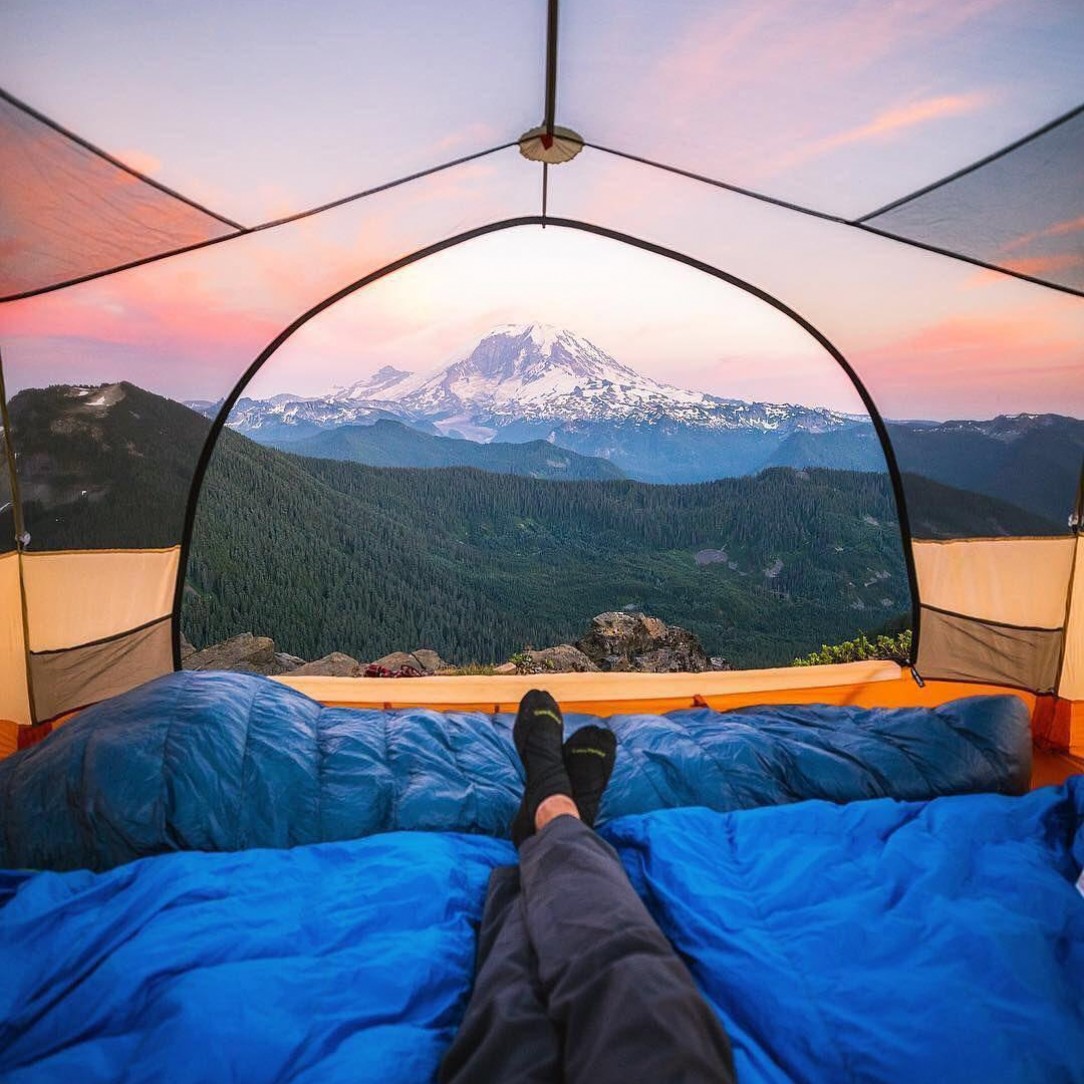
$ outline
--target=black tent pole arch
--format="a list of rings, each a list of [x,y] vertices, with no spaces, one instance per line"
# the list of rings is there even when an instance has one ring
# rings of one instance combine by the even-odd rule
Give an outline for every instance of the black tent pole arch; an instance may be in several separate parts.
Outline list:
[[[860,377],[837,347],[811,323],[777,297],[736,276],[680,252],[608,228],[572,219],[525,215],[480,226],[426,246],[352,282],[310,308],[279,333],[252,362],[223,401],[207,435],[192,478],[185,513],[172,616],[174,667],[181,670],[180,625],[185,581],[199,495],[218,438],[236,402],[262,367],[300,328],[338,302],[394,272],[470,240],[512,228],[532,225],[561,227],[594,234],[681,263],[745,291],[788,317],[818,342],[847,375],[864,404],[879,441],[891,481],[911,597],[912,643],[909,662],[913,665],[917,657],[920,628],[920,603],[910,527],[901,473],[883,417]]]

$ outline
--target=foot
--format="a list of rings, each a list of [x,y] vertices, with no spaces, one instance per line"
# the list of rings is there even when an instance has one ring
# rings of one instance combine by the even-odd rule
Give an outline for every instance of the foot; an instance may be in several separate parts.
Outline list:
[[[616,736],[611,730],[595,726],[586,726],[577,731],[564,744],[563,753],[565,765],[572,787],[573,798],[579,811],[581,819],[590,827],[594,826],[602,797],[612,772],[616,757]]]
[[[557,704],[549,694],[540,690],[531,690],[522,699],[513,729],[514,743],[525,769],[526,779],[524,797],[512,827],[513,840],[517,847],[535,831],[535,819],[539,805],[548,798],[559,795],[572,799],[572,788],[563,757],[563,717]]]

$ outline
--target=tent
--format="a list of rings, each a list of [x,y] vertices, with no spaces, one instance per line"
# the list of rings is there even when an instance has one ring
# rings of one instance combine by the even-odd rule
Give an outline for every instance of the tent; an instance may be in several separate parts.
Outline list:
[[[937,703],[977,688],[1018,689],[1032,705],[1035,734],[1064,749],[1084,752],[1084,551],[1079,550],[1081,445],[1070,440],[1025,485],[1071,476],[1055,496],[1068,526],[1060,535],[934,540],[911,538],[899,456],[883,419],[908,416],[920,388],[932,412],[972,403],[964,417],[1083,415],[1080,342],[1084,341],[1084,115],[1079,72],[1084,16],[1076,5],[1044,2],[891,5],[853,0],[647,3],[443,4],[400,5],[189,4],[177,9],[102,3],[65,8],[13,3],[0,15],[5,90],[0,95],[0,396],[6,463],[0,481],[0,746],[7,753],[44,735],[54,719],[179,667],[179,620],[193,522],[206,465],[231,407],[263,363],[311,319],[374,281],[474,238],[511,229],[584,231],[665,256],[743,288],[795,321],[850,373],[874,421],[894,483],[914,607],[914,671],[889,663],[716,675],[571,675],[552,682],[564,703],[661,707],[799,700],[876,704]],[[150,389],[168,367],[193,399],[223,403],[197,456],[144,468],[182,479],[153,546],[36,545],[33,510],[95,498],[49,449],[49,435],[13,421],[7,407],[19,389],[130,384]],[[296,681],[327,703],[510,706],[528,684],[519,678],[454,678],[408,683]]]

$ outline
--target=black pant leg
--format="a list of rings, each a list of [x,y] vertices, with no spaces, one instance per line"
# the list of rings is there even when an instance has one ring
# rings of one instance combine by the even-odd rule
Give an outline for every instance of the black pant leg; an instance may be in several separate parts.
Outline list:
[[[614,850],[590,829],[572,816],[561,816],[521,845],[520,866],[527,932],[537,959],[538,972],[550,1017],[563,1035],[565,1078],[571,1083],[598,1084],[640,1082],[734,1082],[734,1071],[729,1042],[720,1022],[701,996],[687,970],[634,891]]]
[[[489,883],[478,944],[476,978],[464,1020],[441,1064],[439,1078],[442,1084],[513,1084],[552,1084],[563,1080],[560,1040],[547,1015],[537,976],[537,965],[526,932],[518,866],[494,869]]]

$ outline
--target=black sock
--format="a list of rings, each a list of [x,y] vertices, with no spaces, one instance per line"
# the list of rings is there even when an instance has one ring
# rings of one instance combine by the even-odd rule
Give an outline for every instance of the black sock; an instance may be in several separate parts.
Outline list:
[[[520,704],[513,731],[514,743],[525,769],[526,779],[524,797],[512,827],[513,840],[517,847],[535,831],[534,821],[538,806],[547,798],[559,794],[572,798],[572,787],[565,765],[563,754],[563,717],[557,704],[547,692],[532,689],[525,695]]]
[[[572,785],[573,796],[583,822],[590,827],[594,826],[602,796],[609,780],[616,758],[616,736],[611,730],[595,726],[586,726],[575,732],[564,745],[564,758],[566,769]]]

